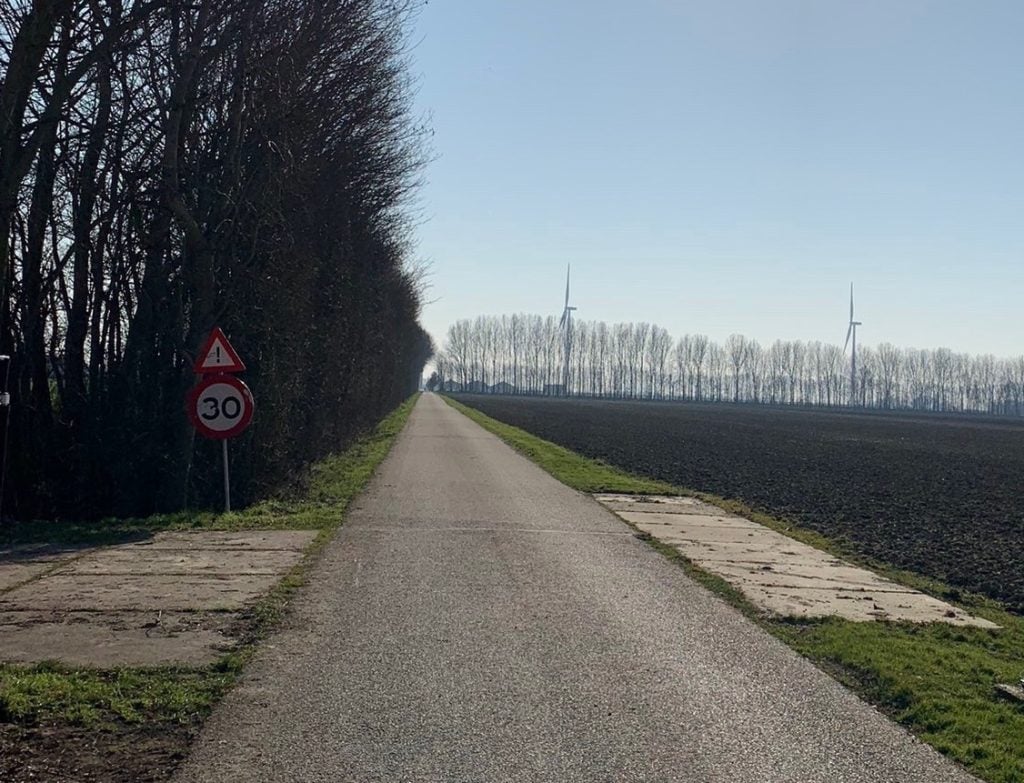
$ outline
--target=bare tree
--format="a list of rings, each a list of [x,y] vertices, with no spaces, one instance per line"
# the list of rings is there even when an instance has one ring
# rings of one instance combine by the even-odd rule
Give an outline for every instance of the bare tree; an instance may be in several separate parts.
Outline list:
[[[15,508],[22,515],[141,513],[213,498],[216,485],[205,478],[214,451],[194,438],[182,413],[182,396],[193,380],[189,365],[202,338],[217,322],[247,356],[248,379],[260,399],[261,421],[245,435],[255,447],[241,450],[232,472],[241,498],[251,497],[347,440],[415,387],[433,345],[418,323],[420,283],[409,261],[410,204],[423,162],[423,129],[412,120],[405,51],[413,3],[214,0],[32,0],[0,8],[3,72],[0,88],[0,322],[4,352],[13,354],[11,428]]]
[[[908,408],[942,411],[974,411],[1013,413],[1024,400],[1020,361],[960,355],[941,348],[933,351],[901,350],[888,344],[860,347],[856,399],[850,398],[846,359],[839,345],[777,340],[766,350],[756,341],[735,333],[721,347],[704,335],[684,335],[675,344],[667,331],[656,324],[615,324],[578,321],[570,375],[573,393],[597,397],[668,398],[741,402],[831,405],[845,404],[887,409]],[[562,336],[553,318],[515,316],[456,322],[449,331],[444,366],[449,378],[462,368],[460,389],[552,394],[561,389]],[[484,361],[466,357],[487,356]]]
[[[734,391],[733,402],[740,402],[740,386],[744,370],[748,357],[747,347],[748,341],[746,337],[737,333],[732,333],[725,344],[730,364]]]

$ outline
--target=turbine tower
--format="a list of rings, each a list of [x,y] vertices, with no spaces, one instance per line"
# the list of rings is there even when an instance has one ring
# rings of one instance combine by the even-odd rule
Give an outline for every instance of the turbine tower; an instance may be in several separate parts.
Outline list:
[[[851,406],[856,404],[856,339],[856,331],[858,326],[862,325],[862,322],[856,321],[854,315],[854,307],[853,284],[851,281],[850,292],[850,317],[848,331],[844,348],[844,355],[846,350],[851,344],[852,338],[851,365],[850,385],[851,393]]]
[[[572,328],[572,314],[577,308],[569,305],[570,291],[570,265],[567,265],[567,273],[565,299],[564,307],[559,326],[564,330],[564,358],[563,381],[563,395],[568,396],[569,391],[571,368]]]

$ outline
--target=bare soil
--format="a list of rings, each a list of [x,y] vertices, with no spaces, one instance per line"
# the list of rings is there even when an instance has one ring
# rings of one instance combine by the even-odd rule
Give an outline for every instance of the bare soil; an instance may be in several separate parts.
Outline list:
[[[26,727],[0,722],[0,780],[10,783],[145,783],[167,780],[175,768],[185,756],[191,739],[199,727],[173,723],[140,726],[113,725],[101,730],[64,725],[47,725]]]
[[[842,542],[858,554],[1000,600],[1019,613],[1024,610],[1024,421],[1013,419],[850,412],[752,406],[460,395],[457,399],[497,419],[616,467],[683,487],[741,501],[751,507],[790,520]]]

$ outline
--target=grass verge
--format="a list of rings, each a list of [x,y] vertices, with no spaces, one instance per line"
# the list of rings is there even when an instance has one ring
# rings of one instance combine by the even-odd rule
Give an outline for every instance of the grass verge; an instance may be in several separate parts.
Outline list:
[[[229,513],[190,510],[141,518],[113,518],[90,522],[55,522],[42,520],[13,523],[0,530],[0,546],[42,543],[66,545],[97,545],[144,537],[163,531],[289,529],[315,530],[332,529],[352,498],[365,484],[388,451],[395,437],[404,425],[418,394],[399,406],[372,430],[342,453],[328,457],[312,466],[299,486],[291,488],[277,497],[262,501],[243,510]]]
[[[768,526],[801,541],[873,568],[890,578],[957,604],[1002,626],[1001,631],[903,623],[857,623],[841,619],[803,620],[778,618],[759,611],[727,582],[696,567],[675,549],[647,535],[639,536],[742,612],[944,754],[991,783],[1024,783],[1024,706],[999,697],[993,688],[997,682],[1015,682],[1024,675],[1024,620],[984,597],[967,595],[932,580],[855,557],[849,550],[821,535],[734,502],[643,477],[585,457],[492,418],[446,397],[447,403],[508,443],[568,486],[584,492],[615,492],[629,494],[677,494],[694,496]]]
[[[300,489],[231,514],[208,513],[165,515],[135,520],[109,520],[88,525],[63,526],[47,540],[42,523],[21,528],[16,543],[57,540],[61,543],[95,543],[149,535],[164,530],[200,530],[303,529],[320,531],[300,564],[293,569],[255,606],[244,615],[238,629],[242,644],[209,668],[123,668],[111,670],[82,669],[47,663],[31,666],[0,665],[0,724],[20,728],[36,726],[69,727],[107,732],[123,727],[153,727],[188,724],[194,730],[233,684],[247,661],[253,656],[257,644],[282,617],[295,590],[302,585],[316,556],[342,522],[347,506],[366,485],[406,423],[417,397],[412,397],[392,412],[372,431],[342,453],[314,464]],[[74,755],[74,749],[64,749],[65,755]]]

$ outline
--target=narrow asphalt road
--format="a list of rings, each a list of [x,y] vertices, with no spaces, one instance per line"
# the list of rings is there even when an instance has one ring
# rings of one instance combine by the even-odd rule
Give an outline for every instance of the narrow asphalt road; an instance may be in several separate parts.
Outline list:
[[[214,713],[177,781],[428,782],[691,781],[695,783],[847,783],[962,783],[973,780],[696,584],[591,499],[564,486],[432,395],[424,395],[386,462],[317,566],[286,629],[266,643],[240,684]]]

